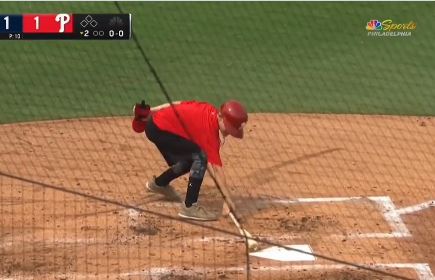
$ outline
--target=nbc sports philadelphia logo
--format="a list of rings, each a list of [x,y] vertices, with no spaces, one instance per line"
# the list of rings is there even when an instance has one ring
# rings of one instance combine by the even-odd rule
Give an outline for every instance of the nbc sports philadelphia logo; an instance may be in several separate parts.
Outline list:
[[[367,36],[376,37],[408,37],[412,36],[412,32],[416,30],[417,24],[413,21],[402,23],[397,23],[390,19],[388,19],[381,21],[374,19],[367,22],[366,28],[367,32]]]

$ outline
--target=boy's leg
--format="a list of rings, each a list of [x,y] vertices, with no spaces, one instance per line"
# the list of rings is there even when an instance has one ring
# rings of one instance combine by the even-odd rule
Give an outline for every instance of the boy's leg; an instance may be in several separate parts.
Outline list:
[[[201,186],[207,169],[207,158],[204,152],[200,152],[192,155],[193,162],[192,162],[188,185],[185,202],[185,207],[191,207],[195,203],[197,203]]]
[[[165,171],[159,176],[155,178],[155,183],[159,186],[167,186],[173,180],[187,173],[188,173],[191,168],[193,160],[180,160]]]
[[[171,142],[174,146],[168,146],[166,143],[168,142],[162,142],[156,143],[157,147],[167,163],[170,167],[160,175],[155,178],[155,183],[160,186],[165,186],[175,179],[184,175],[190,171],[193,163],[192,155],[200,151],[200,148],[195,144],[189,141],[184,139],[179,139],[174,136]],[[176,152],[173,150],[176,149]]]
[[[198,199],[200,190],[207,167],[207,158],[204,152],[200,151],[202,152],[192,154],[193,161],[189,178],[188,186],[185,201],[185,206],[178,215],[184,218],[196,220],[205,221],[217,220],[219,216],[206,210],[202,207],[197,204]]]

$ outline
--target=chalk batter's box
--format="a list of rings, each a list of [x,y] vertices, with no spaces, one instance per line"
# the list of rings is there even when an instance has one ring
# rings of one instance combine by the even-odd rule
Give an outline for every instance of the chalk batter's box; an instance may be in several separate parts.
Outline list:
[[[92,40],[127,40],[131,38],[132,32],[132,21],[131,14],[69,14],[63,13],[61,14],[33,14],[11,15],[0,15],[0,39],[5,40],[49,40],[53,39]]]

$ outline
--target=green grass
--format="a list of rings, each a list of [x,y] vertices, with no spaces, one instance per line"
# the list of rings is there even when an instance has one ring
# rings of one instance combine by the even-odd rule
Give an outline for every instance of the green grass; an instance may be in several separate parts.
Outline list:
[[[305,112],[416,115],[435,115],[435,83],[432,77],[435,72],[435,38],[432,33],[435,28],[435,3],[385,2],[324,3],[294,2],[192,2],[121,2],[122,9],[133,14],[133,29],[173,99],[199,99],[218,104],[229,98],[236,98],[246,103],[250,111],[271,112]],[[0,100],[0,123],[46,119],[70,118],[83,116],[128,115],[133,103],[145,98],[153,104],[165,102],[165,98],[143,60],[133,41],[1,41]],[[1,2],[0,7],[1,13],[52,13],[61,12],[84,13],[118,13],[114,2]],[[368,37],[364,26],[368,20],[390,18],[397,22],[417,21],[417,29],[411,37],[377,38]]]

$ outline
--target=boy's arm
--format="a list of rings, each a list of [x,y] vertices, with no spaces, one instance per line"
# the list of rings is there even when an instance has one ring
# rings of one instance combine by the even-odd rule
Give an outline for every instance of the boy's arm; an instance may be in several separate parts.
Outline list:
[[[211,174],[216,180],[216,181],[220,188],[225,198],[223,203],[222,214],[223,216],[227,216],[230,212],[230,208],[234,210],[235,210],[235,205],[231,198],[230,193],[227,186],[226,179],[223,167],[215,165],[209,164],[209,170]],[[226,204],[228,203],[229,205]]]

